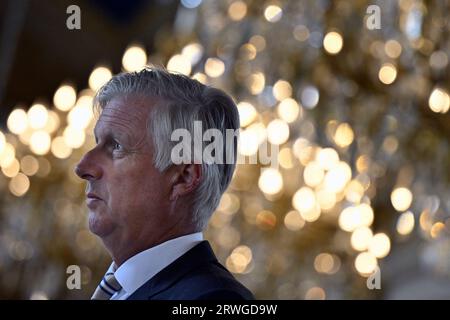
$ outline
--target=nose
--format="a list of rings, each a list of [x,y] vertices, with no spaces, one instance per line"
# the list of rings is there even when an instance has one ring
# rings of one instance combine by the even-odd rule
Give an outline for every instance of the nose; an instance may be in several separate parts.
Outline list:
[[[94,149],[85,154],[75,168],[75,172],[79,177],[88,181],[92,181],[100,179],[102,175],[102,168],[94,158],[94,153],[93,155]]]

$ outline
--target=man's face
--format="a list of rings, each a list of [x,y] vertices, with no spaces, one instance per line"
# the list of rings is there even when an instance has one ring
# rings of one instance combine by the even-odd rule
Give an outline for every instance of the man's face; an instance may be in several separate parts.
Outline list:
[[[130,247],[139,244],[145,246],[157,241],[169,227],[167,214],[169,205],[170,188],[167,177],[153,166],[153,147],[147,131],[147,121],[151,106],[142,99],[131,97],[127,98],[114,98],[104,107],[94,130],[97,145],[82,158],[77,167],[76,172],[80,177],[87,180],[87,204],[89,211],[89,227],[92,232],[102,238],[108,246]]]

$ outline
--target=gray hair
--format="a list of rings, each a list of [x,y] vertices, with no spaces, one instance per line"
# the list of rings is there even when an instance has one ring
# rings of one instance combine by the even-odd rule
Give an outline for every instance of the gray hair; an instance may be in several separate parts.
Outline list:
[[[219,89],[204,85],[199,82],[184,75],[170,72],[159,67],[148,67],[138,72],[124,73],[116,75],[111,79],[98,91],[94,100],[94,106],[103,109],[109,101],[118,96],[136,95],[151,98],[160,98],[166,103],[158,103],[151,109],[148,126],[155,150],[153,162],[156,167],[161,173],[172,165],[171,152],[176,143],[170,139],[172,132],[177,129],[186,129],[194,138],[194,121],[201,121],[203,130],[218,129],[222,133],[222,137],[226,137],[226,130],[231,129],[236,132],[240,128],[239,116],[236,105],[230,96]],[[226,157],[232,152],[233,159],[232,163],[225,161],[218,163],[208,163],[202,162],[202,180],[195,193],[193,207],[192,221],[198,228],[203,229],[214,211],[217,207],[223,194],[231,181],[235,169],[237,148],[237,136],[235,135],[231,146],[224,142],[222,155]],[[203,150],[206,143],[202,141]]]

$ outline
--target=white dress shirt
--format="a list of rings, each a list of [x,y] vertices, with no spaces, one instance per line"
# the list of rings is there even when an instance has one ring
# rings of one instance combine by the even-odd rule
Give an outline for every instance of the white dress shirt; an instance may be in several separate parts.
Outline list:
[[[112,296],[110,300],[125,300],[138,289],[159,272],[203,240],[203,234],[199,232],[172,239],[137,254],[127,260],[115,271],[114,276],[123,288]]]

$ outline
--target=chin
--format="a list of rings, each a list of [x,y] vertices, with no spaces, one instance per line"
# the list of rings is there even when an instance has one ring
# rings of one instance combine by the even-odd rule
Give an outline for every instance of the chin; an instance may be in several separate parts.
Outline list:
[[[89,214],[89,219],[88,223],[90,231],[101,238],[103,238],[111,234],[114,228],[114,224],[107,218],[103,217],[101,213],[90,211]]]

